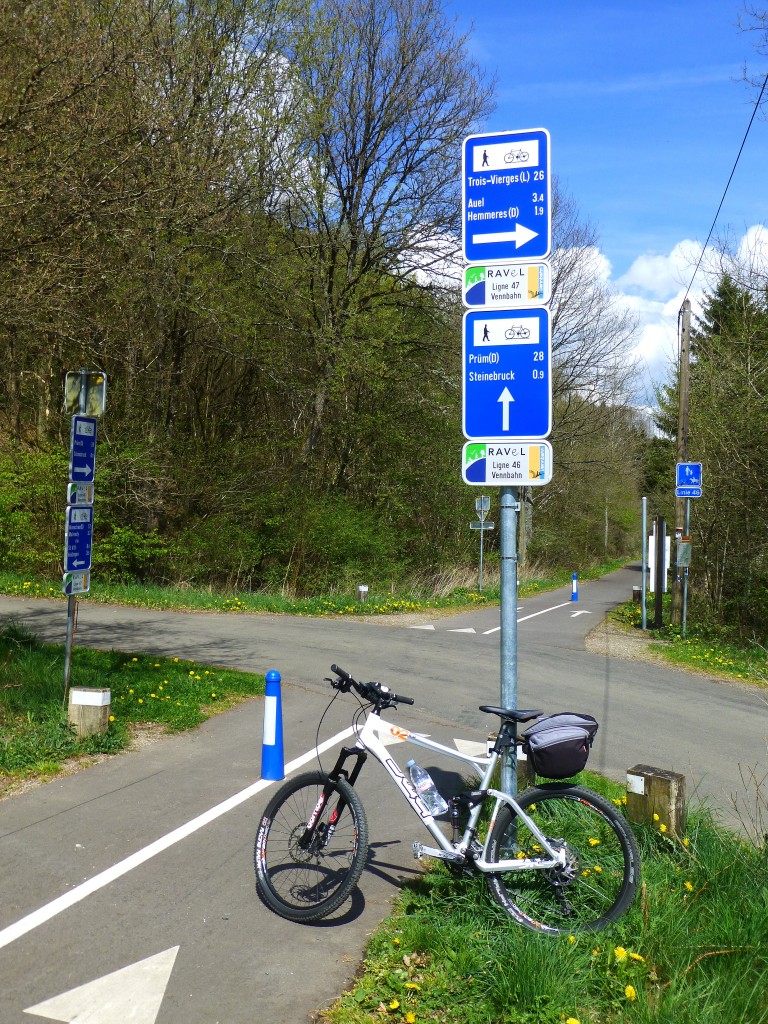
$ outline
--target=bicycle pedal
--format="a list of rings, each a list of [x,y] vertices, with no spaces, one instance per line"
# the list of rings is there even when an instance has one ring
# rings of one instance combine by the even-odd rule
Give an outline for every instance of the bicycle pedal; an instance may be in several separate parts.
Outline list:
[[[415,860],[420,860],[423,847],[421,843],[417,842],[413,842],[412,846],[413,854]]]

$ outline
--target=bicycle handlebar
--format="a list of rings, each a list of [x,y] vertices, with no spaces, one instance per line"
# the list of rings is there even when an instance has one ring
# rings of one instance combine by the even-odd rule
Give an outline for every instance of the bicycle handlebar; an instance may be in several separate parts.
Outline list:
[[[412,705],[416,702],[413,698],[396,694],[385,685],[374,681],[366,683],[357,681],[347,672],[334,663],[330,669],[338,678],[334,680],[328,680],[333,687],[345,693],[354,688],[363,698],[373,703],[382,703],[392,704],[401,703]]]

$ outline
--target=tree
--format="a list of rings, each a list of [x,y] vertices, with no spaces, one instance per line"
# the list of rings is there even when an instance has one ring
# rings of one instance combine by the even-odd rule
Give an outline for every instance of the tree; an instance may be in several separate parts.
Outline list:
[[[492,109],[492,91],[449,23],[441,0],[331,0],[309,3],[291,62],[293,87],[301,98],[302,120],[287,150],[294,172],[286,184],[283,214],[298,278],[305,282],[304,308],[295,312],[289,329],[303,349],[306,380],[297,397],[302,446],[299,470],[316,484],[318,479],[308,472],[327,422],[338,380],[352,377],[361,359],[365,318],[388,306],[406,311],[425,287],[423,275],[445,257],[445,237],[458,237],[461,141]],[[394,331],[388,342],[390,362],[410,359],[419,339]]]

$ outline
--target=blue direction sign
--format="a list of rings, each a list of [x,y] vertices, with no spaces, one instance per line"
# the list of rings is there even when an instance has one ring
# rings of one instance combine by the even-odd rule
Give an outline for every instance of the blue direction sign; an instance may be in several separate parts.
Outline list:
[[[675,496],[685,498],[698,498],[702,496],[702,463],[687,463],[676,463],[676,481]]]
[[[551,247],[551,198],[550,137],[546,129],[527,130],[470,136],[464,140],[462,181],[463,201],[463,250],[465,261],[484,263],[547,257]]]
[[[64,573],[88,570],[91,566],[93,531],[93,506],[67,506],[65,528],[64,567]]]
[[[543,308],[512,310],[487,309],[467,312],[464,317],[463,362],[463,433],[468,440],[531,439],[545,438],[551,431],[552,408],[550,323],[548,310]]]
[[[93,483],[95,471],[96,429],[97,422],[96,418],[80,415],[72,416],[71,435],[70,464],[69,471],[70,480],[77,483]]]

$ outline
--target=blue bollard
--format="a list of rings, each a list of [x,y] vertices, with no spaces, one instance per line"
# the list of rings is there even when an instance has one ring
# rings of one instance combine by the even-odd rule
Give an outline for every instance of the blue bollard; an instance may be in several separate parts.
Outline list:
[[[281,780],[285,777],[281,701],[281,674],[274,669],[266,673],[266,693],[264,705],[264,711],[261,778],[267,780]]]
[[[576,573],[572,573],[572,590],[571,601],[578,601],[578,577]]]

